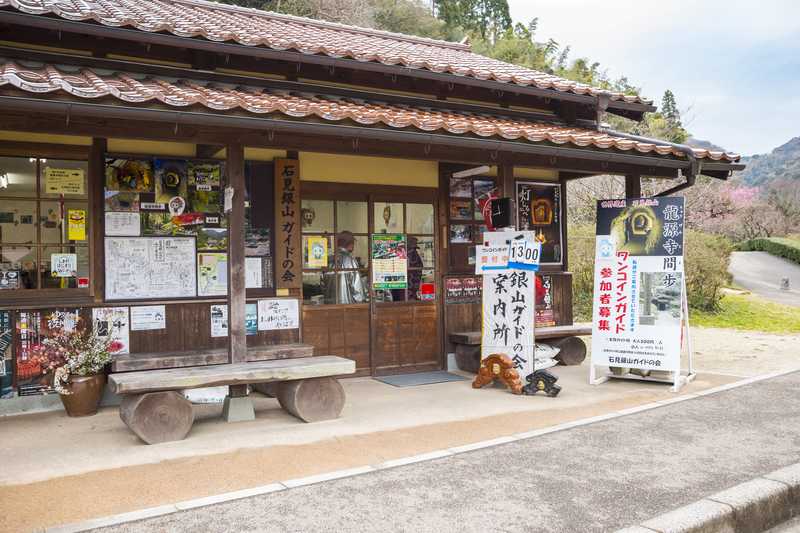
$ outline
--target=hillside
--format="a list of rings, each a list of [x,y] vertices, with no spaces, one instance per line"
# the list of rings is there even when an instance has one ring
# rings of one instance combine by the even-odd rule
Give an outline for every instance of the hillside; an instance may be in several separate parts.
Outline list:
[[[774,149],[771,153],[755,155],[744,158],[742,162],[748,166],[740,175],[746,184],[753,186],[759,186],[767,184],[773,181],[783,179],[800,180],[800,137],[797,137]]]

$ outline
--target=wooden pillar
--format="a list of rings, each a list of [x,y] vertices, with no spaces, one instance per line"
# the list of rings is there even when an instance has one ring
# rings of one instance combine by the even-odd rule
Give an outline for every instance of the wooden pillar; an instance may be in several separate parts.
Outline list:
[[[229,329],[228,346],[229,363],[246,363],[247,355],[245,317],[246,307],[245,263],[244,236],[245,212],[244,147],[240,144],[228,144],[227,149],[227,160],[226,169],[229,187],[233,189],[231,210],[228,214],[228,295],[228,325]],[[229,386],[230,397],[247,396],[247,386]]]
[[[498,184],[501,197],[507,197],[512,199],[512,206],[511,221],[512,227],[517,227],[516,214],[516,196],[514,172],[514,166],[509,164],[502,164],[498,166]]]
[[[95,302],[101,302],[104,298],[104,212],[105,154],[107,150],[107,140],[103,138],[93,138],[89,156],[88,171],[88,179],[90,195],[90,204],[89,217],[91,221],[90,228],[90,236],[92,240],[90,265],[92,265],[90,273],[91,285]]]
[[[640,175],[636,174],[630,175],[625,175],[625,198],[641,198],[641,179]]]

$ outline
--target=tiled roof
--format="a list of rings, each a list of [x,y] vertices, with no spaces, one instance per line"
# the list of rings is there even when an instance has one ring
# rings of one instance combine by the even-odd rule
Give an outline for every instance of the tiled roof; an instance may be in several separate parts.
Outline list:
[[[198,105],[216,111],[243,111],[258,115],[280,114],[292,118],[316,118],[331,122],[349,120],[365,126],[377,125],[459,135],[472,134],[482,137],[537,143],[546,142],[558,145],[569,144],[579,147],[591,147],[679,157],[685,157],[680,151],[669,146],[630,140],[592,130],[549,123],[504,118],[497,116],[382,103],[373,101],[270,89],[201,82],[195,80],[167,78],[86,68],[45,65],[28,66],[18,62],[0,58],[0,88],[10,85],[30,93],[64,92],[85,99],[112,97],[126,103],[137,104],[159,103],[178,108]],[[738,161],[739,155],[695,149],[696,157],[731,162]]]
[[[650,105],[651,101],[617,92],[610,92],[541,72],[475,54],[465,45],[325,22],[304,18],[198,0],[0,0],[0,7],[10,7],[26,13],[41,15],[54,15],[68,20],[94,22],[107,26],[131,27],[148,32],[166,32],[183,37],[195,37],[222,42],[234,42],[247,46],[260,46],[277,50],[292,50],[307,54],[317,54],[366,62],[376,62],[506,83],[585,95],[610,94],[611,100]]]

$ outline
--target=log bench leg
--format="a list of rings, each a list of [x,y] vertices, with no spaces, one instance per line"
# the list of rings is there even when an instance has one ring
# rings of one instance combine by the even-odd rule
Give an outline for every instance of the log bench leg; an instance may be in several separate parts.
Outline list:
[[[191,429],[194,419],[194,415],[191,403],[182,395],[174,391],[148,393],[136,395],[125,395],[120,404],[120,416],[123,422],[142,440],[148,444],[154,444],[184,439]]]
[[[329,377],[317,378],[280,382],[276,391],[280,405],[289,413],[306,422],[313,422],[334,419],[339,417],[343,409],[345,401],[345,391],[337,379]]]
[[[475,345],[457,344],[456,347],[455,354],[456,364],[460,370],[477,374],[481,365],[481,345]]]
[[[574,336],[551,340],[543,342],[560,349],[559,353],[556,355],[556,359],[563,365],[570,366],[574,366],[582,364],[586,357],[587,350],[585,342],[581,338]]]

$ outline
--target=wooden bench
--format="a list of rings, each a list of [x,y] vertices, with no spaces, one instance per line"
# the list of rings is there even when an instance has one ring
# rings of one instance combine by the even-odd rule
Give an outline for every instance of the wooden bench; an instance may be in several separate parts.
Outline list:
[[[578,325],[543,327],[535,328],[535,338],[537,342],[546,340],[548,344],[560,349],[556,358],[562,365],[580,365],[586,357],[586,346],[580,336],[591,335],[591,325]],[[480,364],[481,331],[452,332],[449,336],[449,341],[456,345],[456,361],[459,369],[477,374]]]
[[[112,372],[121,372],[202,366],[224,364],[228,363],[228,352],[227,347],[223,348],[183,351],[148,352],[115,356],[112,365]],[[289,344],[254,346],[248,346],[247,355],[248,362],[309,357],[313,356],[314,347],[308,344],[294,343]]]
[[[120,417],[127,426],[146,443],[151,444],[184,439],[191,429],[194,419],[192,404],[179,392],[186,389],[228,385],[258,384],[277,382],[276,395],[282,407],[291,414],[306,422],[312,422],[338,418],[344,406],[345,394],[341,385],[333,376],[355,373],[355,361],[335,356],[318,356],[309,358],[261,361],[187,368],[176,368],[111,374],[109,380],[112,389],[123,397],[120,407]]]

